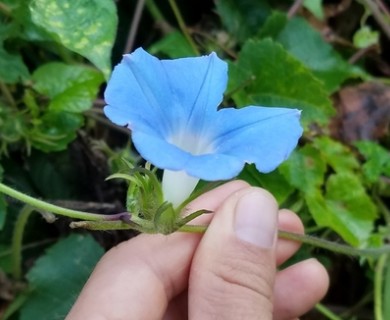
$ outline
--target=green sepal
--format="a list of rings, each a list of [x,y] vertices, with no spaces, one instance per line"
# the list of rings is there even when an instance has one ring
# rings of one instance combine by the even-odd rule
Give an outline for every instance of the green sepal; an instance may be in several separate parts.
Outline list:
[[[153,220],[156,233],[161,233],[166,235],[172,233],[178,229],[177,224],[178,216],[178,212],[174,209],[172,204],[167,202],[165,202],[159,207],[154,216]]]

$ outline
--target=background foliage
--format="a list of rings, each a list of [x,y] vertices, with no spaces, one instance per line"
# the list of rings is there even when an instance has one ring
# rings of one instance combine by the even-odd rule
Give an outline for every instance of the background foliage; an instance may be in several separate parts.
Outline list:
[[[223,105],[240,107],[246,105],[285,106],[301,109],[305,132],[298,148],[282,166],[270,174],[260,174],[249,164],[239,176],[253,185],[264,187],[273,193],[282,207],[288,207],[299,213],[309,233],[335,241],[343,241],[355,247],[376,247],[388,242],[390,237],[390,143],[389,134],[390,112],[390,16],[386,1],[372,0],[307,0],[303,1],[273,0],[205,0],[194,3],[186,1],[36,0],[0,0],[0,180],[24,192],[70,208],[106,213],[123,212],[126,187],[120,182],[103,180],[120,168],[122,158],[137,162],[138,156],[129,143],[127,132],[110,124],[102,114],[102,93],[113,65],[119,62],[122,54],[141,46],[162,58],[175,58],[215,52],[229,63],[229,82]],[[126,231],[106,233],[69,230],[67,218],[56,219],[48,213],[35,211],[0,194],[0,315],[5,319],[63,319],[96,262],[106,249],[134,235]],[[379,260],[353,259],[304,246],[295,259],[315,256],[327,266],[331,277],[331,288],[324,301],[302,319],[390,319],[390,259],[383,255]]]

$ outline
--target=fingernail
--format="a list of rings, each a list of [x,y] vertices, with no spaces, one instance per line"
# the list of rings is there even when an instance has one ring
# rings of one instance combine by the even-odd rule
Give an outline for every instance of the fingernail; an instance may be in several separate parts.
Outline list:
[[[234,223],[236,235],[239,239],[264,248],[271,248],[275,242],[277,227],[277,212],[278,210],[276,202],[269,195],[256,191],[244,195],[241,199],[239,199],[236,206],[235,219]]]

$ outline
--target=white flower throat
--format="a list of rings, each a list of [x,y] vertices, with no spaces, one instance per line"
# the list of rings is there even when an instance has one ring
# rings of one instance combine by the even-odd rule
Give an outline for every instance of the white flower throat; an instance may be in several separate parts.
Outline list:
[[[199,178],[190,176],[184,171],[180,171],[164,170],[162,182],[162,187],[164,196],[164,200],[171,202],[175,208],[177,207],[190,196],[199,181]],[[180,133],[170,137],[167,141],[173,144],[183,150],[194,155],[200,155],[213,153],[214,149],[209,139],[192,134],[184,133],[182,130]]]

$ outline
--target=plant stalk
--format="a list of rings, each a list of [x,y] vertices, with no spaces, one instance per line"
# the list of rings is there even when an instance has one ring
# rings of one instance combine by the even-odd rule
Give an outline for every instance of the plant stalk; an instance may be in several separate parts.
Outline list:
[[[29,205],[34,208],[36,208],[40,211],[45,211],[54,213],[59,215],[64,216],[71,218],[84,220],[95,221],[106,221],[115,220],[123,215],[123,213],[118,214],[114,215],[106,215],[91,213],[69,209],[65,208],[55,205],[49,203],[35,198],[14,189],[7,186],[0,182],[0,193],[3,193],[24,203]]]
[[[330,320],[342,320],[342,318],[337,315],[328,308],[322,304],[318,303],[317,303],[315,307],[316,310],[325,316]]]
[[[375,320],[384,320],[383,313],[383,281],[384,281],[383,277],[386,265],[386,263],[388,260],[389,255],[388,254],[380,257],[376,265],[375,271],[374,282],[374,306]]]
[[[85,220],[89,221],[89,222],[118,221],[118,227],[120,223],[122,229],[127,227],[120,222],[125,222],[124,218],[129,218],[129,213],[126,212],[113,215],[105,215],[73,210],[54,205],[38,199],[34,198],[0,183],[0,192],[19,200],[31,206],[31,207],[39,209],[39,211],[50,212],[71,218]],[[386,245],[376,248],[359,249],[348,245],[336,243],[323,239],[314,237],[309,235],[299,234],[281,230],[279,230],[278,235],[280,238],[287,239],[310,245],[337,253],[354,256],[377,258],[385,254],[390,254],[390,246]],[[192,233],[204,233],[208,226],[194,225],[187,225],[189,224],[179,227],[178,231]],[[132,216],[130,222],[142,228],[147,228],[143,231],[153,233],[153,226],[146,225],[144,220],[137,221],[137,216]],[[132,229],[132,225],[129,225],[128,229]],[[94,224],[95,228],[99,224]],[[73,227],[79,227],[77,224]]]
[[[31,206],[25,205],[21,210],[19,215],[16,221],[12,238],[12,242],[11,247],[12,251],[11,255],[12,267],[12,271],[14,279],[19,280],[22,278],[22,252],[23,236],[26,224],[31,214],[34,210]]]
[[[377,258],[385,254],[390,253],[390,246],[386,245],[379,248],[373,248],[361,249],[357,248],[347,245],[333,242],[323,239],[308,235],[300,234],[295,233],[281,230],[279,230],[277,235],[281,238],[291,240],[310,245],[327,250],[333,252],[351,256],[364,257]],[[201,233],[206,231],[207,226],[193,225],[186,225],[181,227],[178,231],[184,232],[195,233]]]

